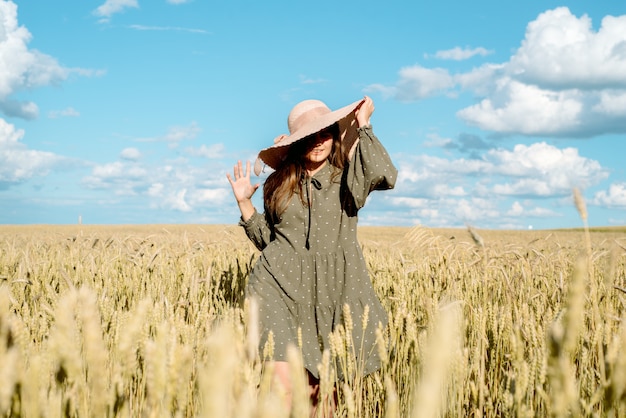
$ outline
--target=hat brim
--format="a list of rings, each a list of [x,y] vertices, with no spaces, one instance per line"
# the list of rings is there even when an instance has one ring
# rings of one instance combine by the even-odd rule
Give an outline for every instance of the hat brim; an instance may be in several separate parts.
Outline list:
[[[262,163],[273,169],[279,167],[286,157],[289,149],[289,146],[298,141],[308,137],[329,127],[336,123],[339,125],[339,131],[342,142],[342,147],[346,150],[350,150],[358,137],[355,113],[364,101],[364,98],[349,105],[321,116],[306,124],[296,131],[282,139],[273,145],[260,151],[254,169],[257,176],[259,175],[262,169]]]

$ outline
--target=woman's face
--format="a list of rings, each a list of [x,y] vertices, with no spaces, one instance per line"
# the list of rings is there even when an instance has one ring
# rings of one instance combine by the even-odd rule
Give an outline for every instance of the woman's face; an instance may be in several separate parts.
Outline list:
[[[331,154],[333,142],[333,136],[331,132],[327,131],[323,131],[316,134],[316,135],[307,146],[307,150],[305,156],[307,163],[317,164],[325,162]]]

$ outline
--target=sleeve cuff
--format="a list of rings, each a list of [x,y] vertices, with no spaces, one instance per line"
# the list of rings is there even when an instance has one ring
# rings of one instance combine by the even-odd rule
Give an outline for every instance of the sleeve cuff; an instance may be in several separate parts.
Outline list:
[[[256,219],[259,215],[257,211],[256,212],[256,208],[252,216],[247,220],[243,220],[243,219],[244,218],[240,217],[238,224],[239,225],[247,229],[253,225],[257,222],[257,219]]]
[[[361,133],[362,132],[367,133],[371,133],[373,130],[372,126],[370,123],[369,125],[357,128],[357,132]]]

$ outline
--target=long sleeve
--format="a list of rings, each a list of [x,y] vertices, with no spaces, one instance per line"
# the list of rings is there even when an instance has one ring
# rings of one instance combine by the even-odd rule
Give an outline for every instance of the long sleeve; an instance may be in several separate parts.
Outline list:
[[[272,239],[272,231],[264,216],[255,211],[253,215],[246,221],[240,218],[239,225],[243,227],[247,236],[257,248],[262,251],[269,243]]]
[[[397,175],[397,170],[383,145],[374,134],[371,126],[358,128],[359,139],[356,148],[348,166],[347,179],[347,185],[353,197],[358,209],[364,206],[367,198],[370,193],[375,190],[385,190],[394,188]]]

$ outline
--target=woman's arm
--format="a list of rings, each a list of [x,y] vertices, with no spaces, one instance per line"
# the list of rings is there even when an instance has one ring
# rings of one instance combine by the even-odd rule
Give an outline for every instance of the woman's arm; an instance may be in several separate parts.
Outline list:
[[[374,109],[373,101],[367,95],[363,103],[356,112],[356,119],[359,126],[357,130],[359,136],[353,153],[348,164],[346,176],[347,185],[353,197],[357,208],[363,207],[369,194],[374,190],[386,190],[394,187],[397,175],[397,170],[383,145],[374,134],[370,123],[370,119]]]
[[[251,199],[253,195],[259,187],[259,183],[252,185],[250,179],[250,161],[247,162],[245,172],[243,169],[241,161],[239,161],[234,167],[234,179],[227,173],[227,177],[231,186],[241,214],[242,220],[246,221],[250,219],[254,213],[255,209],[252,203]]]
[[[259,250],[263,250],[272,238],[271,230],[264,216],[258,214],[251,200],[253,195],[259,187],[258,183],[253,185],[250,180],[250,161],[247,162],[245,172],[240,160],[234,167],[233,178],[227,172],[227,177],[231,186],[241,214],[241,218],[239,223],[244,229],[248,237]]]

